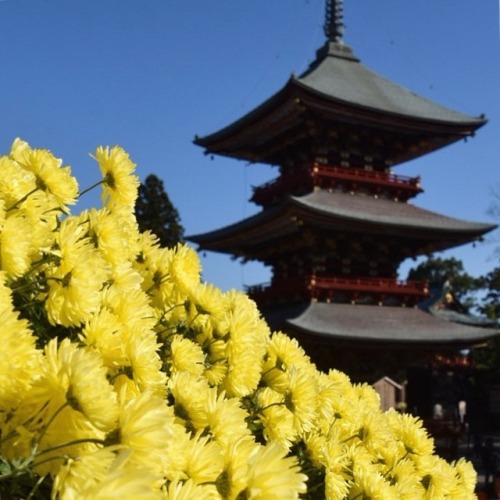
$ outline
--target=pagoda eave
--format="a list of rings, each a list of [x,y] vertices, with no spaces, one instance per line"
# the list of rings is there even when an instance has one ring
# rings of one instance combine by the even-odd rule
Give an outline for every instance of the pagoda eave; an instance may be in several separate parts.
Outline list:
[[[431,253],[480,239],[486,233],[495,229],[497,225],[470,222],[444,216],[407,203],[384,200],[362,195],[351,195],[344,193],[332,193],[320,190],[302,197],[290,197],[278,205],[239,222],[211,232],[186,237],[188,240],[198,244],[200,249],[233,254],[241,257],[246,253],[257,255],[283,238],[295,237],[299,240],[304,229],[311,227],[324,233],[367,234],[383,239],[395,238],[411,241],[412,250],[420,253]]]
[[[352,123],[358,127],[359,125],[380,130],[394,131],[411,135],[418,135],[452,137],[460,138],[471,135],[488,120],[481,118],[472,118],[459,122],[436,118],[429,118],[409,115],[399,112],[388,112],[384,110],[358,104],[354,104],[341,100],[322,95],[320,92],[310,89],[297,79],[296,85],[303,88],[296,99],[300,99],[300,103],[307,109],[328,117],[334,115],[338,116],[339,121],[346,123]]]
[[[476,118],[458,114],[460,120],[452,113],[447,114],[444,112],[429,116],[414,114],[400,107],[390,106],[378,108],[367,104],[361,104],[323,93],[313,86],[308,85],[300,79],[292,78],[281,90],[254,110],[228,126],[208,136],[195,138],[194,143],[204,148],[206,154],[215,154],[255,162],[278,164],[292,144],[312,138],[322,129],[327,134],[329,130],[345,131],[346,137],[359,135],[364,130],[367,136],[375,134],[385,145],[385,154],[388,160],[395,164],[412,159],[473,135],[477,129],[488,121],[483,118]]]
[[[327,344],[333,342],[337,345],[374,346],[420,348],[427,347],[452,347],[457,348],[474,347],[500,335],[499,328],[477,327],[444,320],[416,307],[411,308],[383,306],[340,304],[313,302],[300,305],[276,307],[269,311],[264,310],[263,315],[272,327],[305,336],[314,341]]]

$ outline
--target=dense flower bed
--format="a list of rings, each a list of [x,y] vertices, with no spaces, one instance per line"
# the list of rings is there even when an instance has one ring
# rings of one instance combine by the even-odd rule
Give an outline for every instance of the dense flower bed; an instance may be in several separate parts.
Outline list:
[[[358,499],[474,498],[476,474],[471,464],[463,459],[451,464],[435,455],[433,442],[417,418],[394,411],[381,412],[377,393],[369,386],[352,384],[347,376],[339,371],[319,372],[296,342],[281,332],[271,333],[252,300],[238,291],[223,292],[202,280],[198,255],[186,245],[167,251],[150,233],[139,234],[133,211],[138,185],[133,163],[120,147],[98,148],[94,156],[101,170],[102,207],[71,216],[68,209],[82,194],[69,168],[47,150],[34,149],[17,138],[9,154],[0,158],[0,491],[14,497],[43,496],[48,490],[54,498],[146,498],[191,499],[303,498]]]

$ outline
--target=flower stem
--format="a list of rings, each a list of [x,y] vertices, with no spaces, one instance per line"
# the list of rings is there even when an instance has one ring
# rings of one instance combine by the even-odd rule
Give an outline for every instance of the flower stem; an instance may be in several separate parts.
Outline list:
[[[22,203],[30,196],[40,188],[36,187],[34,189],[26,194],[20,199],[16,202],[10,207],[6,210],[8,212],[16,208]]]
[[[87,443],[91,443],[105,445],[105,441],[95,438],[82,438],[51,447],[43,450],[35,454],[35,457],[38,457],[44,454],[48,453],[64,448],[78,444]],[[34,463],[35,466],[41,463]]]
[[[42,440],[49,427],[53,422],[55,419],[62,411],[65,407],[69,406],[69,404],[66,400],[66,402],[62,404],[59,408],[51,417],[49,421],[45,427],[43,429],[38,440],[40,444]]]
[[[103,178],[102,180],[99,181],[90,186],[79,193],[78,198],[80,198],[84,195],[105,182]]]
[[[261,413],[262,412],[274,406],[284,406],[286,405],[285,402],[274,402],[260,409]]]
[[[35,495],[38,489],[47,476],[45,475],[41,476],[40,477],[37,481],[27,497],[26,500],[31,500]]]

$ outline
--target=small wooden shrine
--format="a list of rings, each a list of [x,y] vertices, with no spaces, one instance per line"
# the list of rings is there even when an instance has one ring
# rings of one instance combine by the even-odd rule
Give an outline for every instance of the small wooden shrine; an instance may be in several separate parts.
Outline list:
[[[401,282],[396,275],[402,260],[447,249],[480,239],[496,226],[462,220],[425,210],[410,202],[422,191],[420,178],[394,174],[393,169],[403,162],[414,159],[470,136],[486,122],[484,117],[472,117],[434,103],[384,78],[363,65],[343,39],[342,5],[340,1],[327,1],[325,30],[327,40],[308,69],[299,77],[292,76],[284,87],[251,112],[219,131],[193,141],[209,154],[226,156],[250,162],[270,164],[280,170],[276,180],[255,188],[251,200],[263,208],[255,215],[227,227],[187,238],[204,250],[226,253],[243,260],[261,261],[273,270],[270,284],[249,287],[248,291],[271,326],[296,337],[321,370],[333,367],[346,371],[355,379],[374,381],[383,376],[391,376],[416,361],[431,360],[438,353],[453,353],[485,341],[499,333],[464,314],[453,316],[438,313],[448,307],[444,301],[429,301],[429,290],[424,282]]]

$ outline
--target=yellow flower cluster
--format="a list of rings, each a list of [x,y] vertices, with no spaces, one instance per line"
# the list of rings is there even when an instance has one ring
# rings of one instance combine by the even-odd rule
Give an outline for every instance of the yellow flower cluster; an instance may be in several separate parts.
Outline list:
[[[0,491],[16,497],[44,495],[65,499],[125,498],[208,499],[288,499],[299,498],[360,499],[473,498],[476,474],[471,464],[463,460],[450,464],[434,454],[433,442],[417,418],[392,411],[381,413],[377,394],[370,386],[352,384],[346,375],[334,370],[319,373],[297,342],[280,332],[271,333],[252,300],[237,291],[224,292],[202,281],[200,263],[194,250],[182,245],[172,250],[161,248],[153,234],[139,232],[133,212],[138,184],[131,159],[120,147],[98,148],[94,156],[102,171],[103,206],[70,216],[68,206],[79,198],[79,187],[67,168],[47,150],[32,149],[26,142],[16,139],[9,154],[0,158],[0,361]]]

